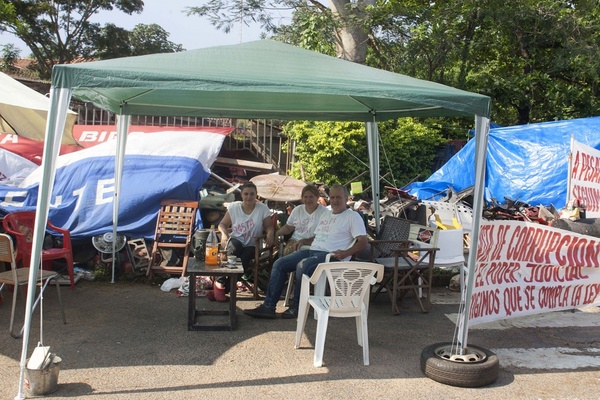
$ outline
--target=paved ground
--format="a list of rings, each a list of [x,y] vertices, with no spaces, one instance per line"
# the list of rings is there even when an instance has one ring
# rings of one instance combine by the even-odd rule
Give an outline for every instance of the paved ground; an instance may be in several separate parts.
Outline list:
[[[295,320],[255,320],[244,315],[239,310],[254,307],[256,302],[247,298],[238,301],[238,330],[231,332],[187,332],[187,298],[177,298],[174,291],[166,293],[145,284],[89,282],[81,280],[73,291],[63,286],[68,325],[61,324],[57,307],[55,290],[49,287],[45,302],[44,343],[62,358],[58,390],[45,398],[122,399],[208,398],[303,399],[463,399],[468,398],[503,399],[600,399],[600,315],[595,308],[581,312],[553,313],[552,323],[513,322],[469,331],[469,343],[496,350],[500,353],[501,372],[497,382],[486,388],[469,389],[447,386],[428,379],[420,372],[419,361],[421,350],[428,345],[452,340],[454,328],[451,317],[457,310],[457,295],[442,288],[436,289],[435,304],[430,314],[421,314],[414,299],[406,299],[401,315],[392,316],[387,298],[379,295],[371,308],[369,321],[371,366],[362,366],[362,352],[355,339],[354,321],[333,319],[329,326],[322,368],[314,368],[312,364],[315,323],[310,318],[301,349],[293,349]],[[0,399],[12,399],[17,393],[21,341],[10,337],[7,329],[11,298],[5,294],[0,310],[0,373],[3,383],[0,387]],[[39,340],[39,316],[33,322],[31,346]],[[524,350],[537,350],[520,363],[510,357]],[[574,326],[562,327],[561,318]],[[571,322],[574,314],[579,322]]]

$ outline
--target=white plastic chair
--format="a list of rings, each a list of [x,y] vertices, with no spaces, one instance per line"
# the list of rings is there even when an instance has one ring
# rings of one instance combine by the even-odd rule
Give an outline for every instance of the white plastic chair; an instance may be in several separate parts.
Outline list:
[[[329,317],[355,317],[358,343],[363,349],[363,359],[364,365],[369,365],[368,334],[367,324],[370,286],[383,278],[383,266],[375,263],[347,261],[343,262],[323,263],[319,264],[311,277],[304,275],[301,290],[295,342],[295,348],[298,349],[305,326],[310,306],[312,306],[318,315],[315,345],[314,366],[319,368],[323,363],[323,354],[325,339]],[[315,295],[310,295],[310,284],[316,285],[324,274],[330,287],[331,296],[326,296],[315,287]]]
[[[20,286],[28,285],[29,279],[29,274],[30,268],[18,268],[15,259],[15,253],[12,238],[6,234],[0,233],[0,262],[10,265],[11,270],[0,273],[0,294],[5,285],[13,285],[13,297],[9,329],[11,336],[16,338],[21,337],[23,331],[23,327],[18,335],[13,332],[13,330],[18,290]],[[40,292],[33,306],[32,311],[34,310],[42,297],[44,291],[49,283],[53,280],[56,286],[61,315],[64,323],[66,322],[59,283],[57,279],[58,273],[53,271],[40,270],[38,274],[38,286],[41,287]]]
[[[434,260],[434,267],[445,268],[462,267],[465,262],[463,246],[463,229],[452,229],[448,230],[439,230],[437,240],[436,247],[438,247]],[[424,262],[428,262],[428,257],[425,257]]]
[[[285,307],[289,307],[291,303],[291,295],[294,289],[295,283],[295,272],[290,272],[288,275],[288,283],[284,303]],[[316,288],[317,290],[321,289],[324,290],[325,286],[325,280],[323,280],[319,283],[317,283]],[[325,261],[326,263],[330,262],[330,258],[334,254],[330,253],[326,255]],[[299,250],[309,250],[311,245],[304,245],[299,248]],[[353,256],[349,256],[340,261],[350,261]],[[356,239],[354,239],[349,247],[352,247],[356,243]],[[282,249],[279,254],[283,254]],[[298,263],[299,266],[302,261]],[[280,244],[280,250],[282,247]]]
[[[447,269],[458,268],[461,278],[461,292],[463,285],[463,268],[465,264],[464,246],[463,238],[464,236],[463,229],[452,229],[448,230],[438,230],[437,246],[439,250],[435,253],[434,263],[434,267]],[[428,263],[428,257],[425,257],[424,263]]]

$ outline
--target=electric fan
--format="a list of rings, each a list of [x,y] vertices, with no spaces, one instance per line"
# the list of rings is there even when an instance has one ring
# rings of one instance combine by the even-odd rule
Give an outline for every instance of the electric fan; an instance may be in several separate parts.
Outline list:
[[[103,234],[91,237],[93,245],[100,253],[101,261],[107,263],[112,261],[112,283],[114,283],[115,267],[115,262],[118,257],[113,257],[113,252],[115,254],[124,248],[127,240],[125,236],[117,233],[115,237],[111,231]]]
[[[102,254],[113,254],[113,245],[115,246],[114,253],[122,250],[126,243],[126,237],[118,233],[114,239],[113,232],[108,232],[103,234],[92,237],[93,246]],[[111,258],[102,261],[108,262],[112,259],[112,255]]]

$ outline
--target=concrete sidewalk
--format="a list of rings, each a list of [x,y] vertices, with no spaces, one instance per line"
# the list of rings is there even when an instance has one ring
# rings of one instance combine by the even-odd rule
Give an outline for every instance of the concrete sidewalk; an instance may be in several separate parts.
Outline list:
[[[504,326],[500,329],[478,329],[469,331],[469,343],[492,349],[527,349],[549,349],[537,356],[542,357],[553,348],[566,348],[585,353],[591,361],[570,369],[533,368],[504,363],[500,356],[501,372],[497,382],[486,388],[469,389],[447,386],[429,379],[422,374],[419,364],[421,350],[432,343],[452,341],[454,325],[448,316],[458,311],[458,294],[443,288],[436,288],[432,310],[429,314],[421,314],[414,298],[404,300],[401,315],[392,316],[387,296],[380,295],[370,308],[369,322],[370,366],[362,365],[362,351],[356,342],[355,322],[350,319],[332,319],[329,324],[322,368],[312,367],[316,322],[309,318],[301,349],[294,349],[295,320],[256,320],[242,314],[241,310],[253,307],[258,303],[242,293],[238,302],[238,329],[233,332],[187,332],[187,297],[178,298],[174,290],[166,294],[157,287],[139,283],[107,283],[81,280],[74,291],[65,286],[62,290],[68,324],[64,326],[60,319],[55,290],[49,286],[44,303],[44,343],[62,358],[58,390],[45,398],[54,399],[70,397],[89,399],[204,399],[254,398],[259,399],[358,399],[376,398],[399,399],[463,399],[468,397],[494,399],[600,399],[600,374],[594,360],[600,360],[599,312],[581,314],[586,322],[582,326],[552,327]],[[3,383],[0,387],[0,399],[12,399],[17,393],[21,341],[11,338],[8,331],[11,298],[5,294],[0,310],[0,373]],[[30,347],[34,347],[39,339],[39,313],[33,319]],[[224,306],[199,299],[210,307]]]

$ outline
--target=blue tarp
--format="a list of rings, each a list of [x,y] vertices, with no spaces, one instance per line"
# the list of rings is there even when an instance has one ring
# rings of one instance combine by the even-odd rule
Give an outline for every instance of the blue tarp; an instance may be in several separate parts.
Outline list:
[[[540,205],[548,206],[552,204],[559,208],[565,206],[567,195],[568,163],[571,135],[579,142],[600,150],[600,117],[542,123],[490,129],[487,152],[486,170],[486,201],[494,198],[500,203],[505,203],[505,198],[521,201],[533,206]],[[423,182],[415,182],[407,187],[409,193],[420,199],[436,198],[450,187],[459,192],[474,185],[475,173],[475,140],[471,140],[441,168]]]

